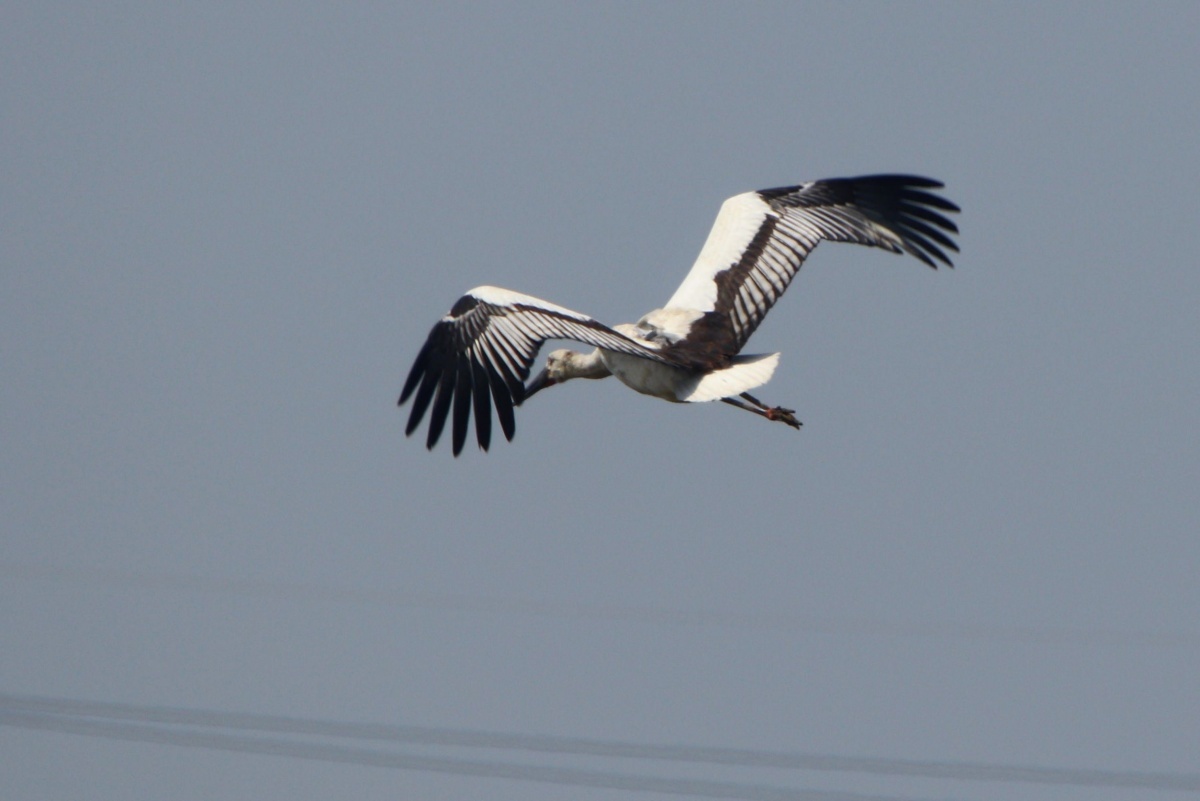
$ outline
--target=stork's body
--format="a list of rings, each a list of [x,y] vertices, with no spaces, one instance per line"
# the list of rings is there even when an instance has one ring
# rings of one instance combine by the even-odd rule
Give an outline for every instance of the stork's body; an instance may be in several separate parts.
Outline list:
[[[485,285],[466,293],[433,328],[406,381],[399,403],[416,393],[406,432],[410,435],[433,404],[427,447],[435,445],[453,406],[453,452],[457,456],[465,442],[470,415],[474,409],[478,444],[486,451],[490,442],[492,406],[508,440],[516,429],[512,408],[542,388],[576,378],[598,379],[613,375],[635,391],[674,402],[722,401],[799,428],[791,410],[766,406],[747,393],[771,379],[780,354],[745,355],[739,352],[773,304],[778,300],[811,250],[822,240],[853,242],[911,254],[933,268],[936,261],[953,266],[941,248],[958,250],[946,232],[957,233],[954,223],[938,212],[957,212],[957,206],[928,190],[942,187],[938,182],[913,176],[881,175],[818,181],[790,187],[745,193],[726,200],[692,270],[666,305],[643,316],[637,323],[607,327],[587,316],[523,294]],[[561,349],[550,354],[543,372],[524,385],[541,344],[548,339],[572,339],[596,347],[590,354]]]

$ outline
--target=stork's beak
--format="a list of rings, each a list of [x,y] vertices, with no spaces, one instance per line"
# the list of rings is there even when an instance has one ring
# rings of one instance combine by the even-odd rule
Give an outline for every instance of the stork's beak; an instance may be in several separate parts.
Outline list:
[[[545,368],[539,373],[526,385],[524,395],[524,400],[526,400],[534,394],[543,389],[558,383],[555,379],[550,378],[547,370]]]

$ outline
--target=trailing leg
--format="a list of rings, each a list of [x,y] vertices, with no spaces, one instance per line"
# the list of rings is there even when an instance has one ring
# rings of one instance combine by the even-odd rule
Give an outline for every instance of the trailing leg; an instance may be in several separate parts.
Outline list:
[[[769,407],[748,393],[742,393],[737,397],[721,398],[723,402],[759,415],[771,420],[783,422],[791,427],[798,429],[803,424],[794,417],[794,410],[777,407]]]

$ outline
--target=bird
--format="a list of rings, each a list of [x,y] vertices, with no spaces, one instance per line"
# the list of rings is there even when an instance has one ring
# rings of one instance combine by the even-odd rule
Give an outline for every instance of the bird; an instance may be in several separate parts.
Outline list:
[[[405,432],[410,437],[431,408],[426,447],[433,450],[452,412],[452,453],[457,458],[464,446],[473,412],[478,446],[487,452],[491,441],[493,408],[507,441],[515,434],[515,408],[545,388],[579,378],[598,379],[612,375],[637,392],[677,403],[719,401],[799,429],[794,410],[765,404],[749,393],[771,379],[781,354],[741,354],[742,348],[786,289],[814,248],[822,241],[854,243],[912,256],[932,268],[955,266],[945,251],[958,252],[956,224],[945,215],[961,209],[938,192],[945,184],[918,175],[880,174],[819,180],[738,194],[725,200],[693,266],[667,303],[634,323],[608,326],[586,315],[532,296],[493,286],[478,286],[460,297],[430,331],[403,385],[398,405],[413,401]],[[549,354],[542,371],[525,384],[544,341],[573,340],[596,349],[587,354],[563,348]]]

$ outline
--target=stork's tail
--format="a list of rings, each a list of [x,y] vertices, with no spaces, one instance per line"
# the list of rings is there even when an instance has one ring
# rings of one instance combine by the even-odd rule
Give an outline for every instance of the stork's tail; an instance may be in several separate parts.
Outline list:
[[[685,402],[705,402],[738,395],[767,383],[778,365],[780,353],[771,354],[741,355],[733,357],[729,366],[698,377],[681,388],[677,394],[679,400]]]

